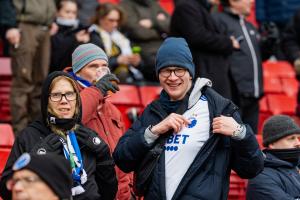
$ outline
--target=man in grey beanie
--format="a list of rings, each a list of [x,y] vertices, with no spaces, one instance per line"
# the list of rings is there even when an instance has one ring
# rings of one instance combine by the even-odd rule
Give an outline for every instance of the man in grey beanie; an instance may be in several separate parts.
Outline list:
[[[89,43],[78,46],[72,54],[72,68],[66,68],[65,71],[69,72],[77,82],[79,87],[82,104],[82,123],[87,127],[97,132],[100,137],[107,143],[112,154],[119,139],[125,131],[125,126],[120,111],[109,101],[107,101],[111,92],[116,93],[119,89],[117,84],[119,81],[115,75],[110,73],[108,62],[108,58],[104,51],[96,45]],[[117,168],[116,172],[119,184],[118,188],[117,199],[123,200],[130,198],[130,187],[129,187],[131,178],[129,174],[126,174]]]
[[[266,149],[264,149],[265,157],[264,168],[263,172],[253,179],[249,180],[247,192],[247,200],[268,200],[270,199],[279,200],[286,199],[284,200],[292,199],[290,200],[300,199],[300,177],[299,173],[300,143],[299,139],[300,137],[300,128],[291,117],[284,115],[275,115],[266,120],[263,129],[263,144]]]
[[[159,98],[147,106],[141,116],[121,138],[113,154],[116,165],[126,172],[135,171],[135,192],[139,195],[144,195],[145,199],[198,199],[223,200],[227,199],[230,171],[234,170],[244,178],[251,178],[257,175],[263,168],[263,154],[259,149],[258,144],[251,128],[243,123],[240,118],[237,107],[229,100],[221,96],[211,88],[210,80],[203,78],[197,78],[194,82],[195,74],[195,68],[191,52],[185,39],[170,37],[163,42],[157,52],[155,72],[163,89]]]

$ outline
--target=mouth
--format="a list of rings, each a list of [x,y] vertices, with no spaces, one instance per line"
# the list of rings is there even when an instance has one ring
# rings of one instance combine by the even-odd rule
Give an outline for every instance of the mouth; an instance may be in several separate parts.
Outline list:
[[[169,88],[174,89],[181,85],[181,83],[169,83],[168,86]]]
[[[70,112],[71,109],[69,108],[61,108],[57,110],[62,113],[66,113]]]

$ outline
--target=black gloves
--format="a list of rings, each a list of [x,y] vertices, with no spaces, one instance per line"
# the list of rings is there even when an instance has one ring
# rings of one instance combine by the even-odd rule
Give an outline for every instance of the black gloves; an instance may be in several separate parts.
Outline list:
[[[77,130],[75,130],[77,141],[84,146],[85,146],[91,151],[97,155],[97,157],[107,153],[110,154],[109,152],[110,152],[107,144],[101,139],[99,137],[96,132],[95,132],[92,130],[85,127],[80,126]]]
[[[50,152],[53,153],[60,154],[61,151],[62,153],[63,147],[62,143],[60,139],[61,138],[58,134],[52,133],[46,137],[38,144],[35,145],[31,151],[32,153],[39,154],[45,154]]]
[[[101,90],[102,94],[105,96],[106,96],[108,91],[112,91],[114,94],[117,91],[119,91],[119,87],[118,87],[117,83],[119,83],[119,79],[113,74],[106,74],[96,83],[96,87]]]

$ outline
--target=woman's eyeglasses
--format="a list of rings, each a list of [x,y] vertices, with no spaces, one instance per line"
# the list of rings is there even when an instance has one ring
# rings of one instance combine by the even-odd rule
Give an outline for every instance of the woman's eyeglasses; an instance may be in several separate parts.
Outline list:
[[[76,100],[77,97],[75,92],[66,92],[65,94],[59,93],[50,93],[49,96],[51,101],[56,102],[61,101],[62,99],[63,96],[64,98],[65,96],[66,100],[71,101]]]

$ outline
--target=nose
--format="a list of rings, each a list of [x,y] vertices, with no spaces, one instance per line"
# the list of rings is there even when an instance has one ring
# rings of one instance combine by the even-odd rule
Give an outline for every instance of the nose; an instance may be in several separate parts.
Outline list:
[[[173,70],[168,78],[170,80],[176,80],[178,78],[175,74],[175,70],[174,72]]]
[[[24,190],[24,187],[22,183],[20,182],[22,181],[17,181],[14,185],[12,189],[13,192],[19,192]]]
[[[61,101],[59,102],[64,103],[68,102],[68,101],[65,95],[63,95]]]
[[[294,144],[295,148],[300,148],[300,138],[298,137],[295,141],[295,146]]]

